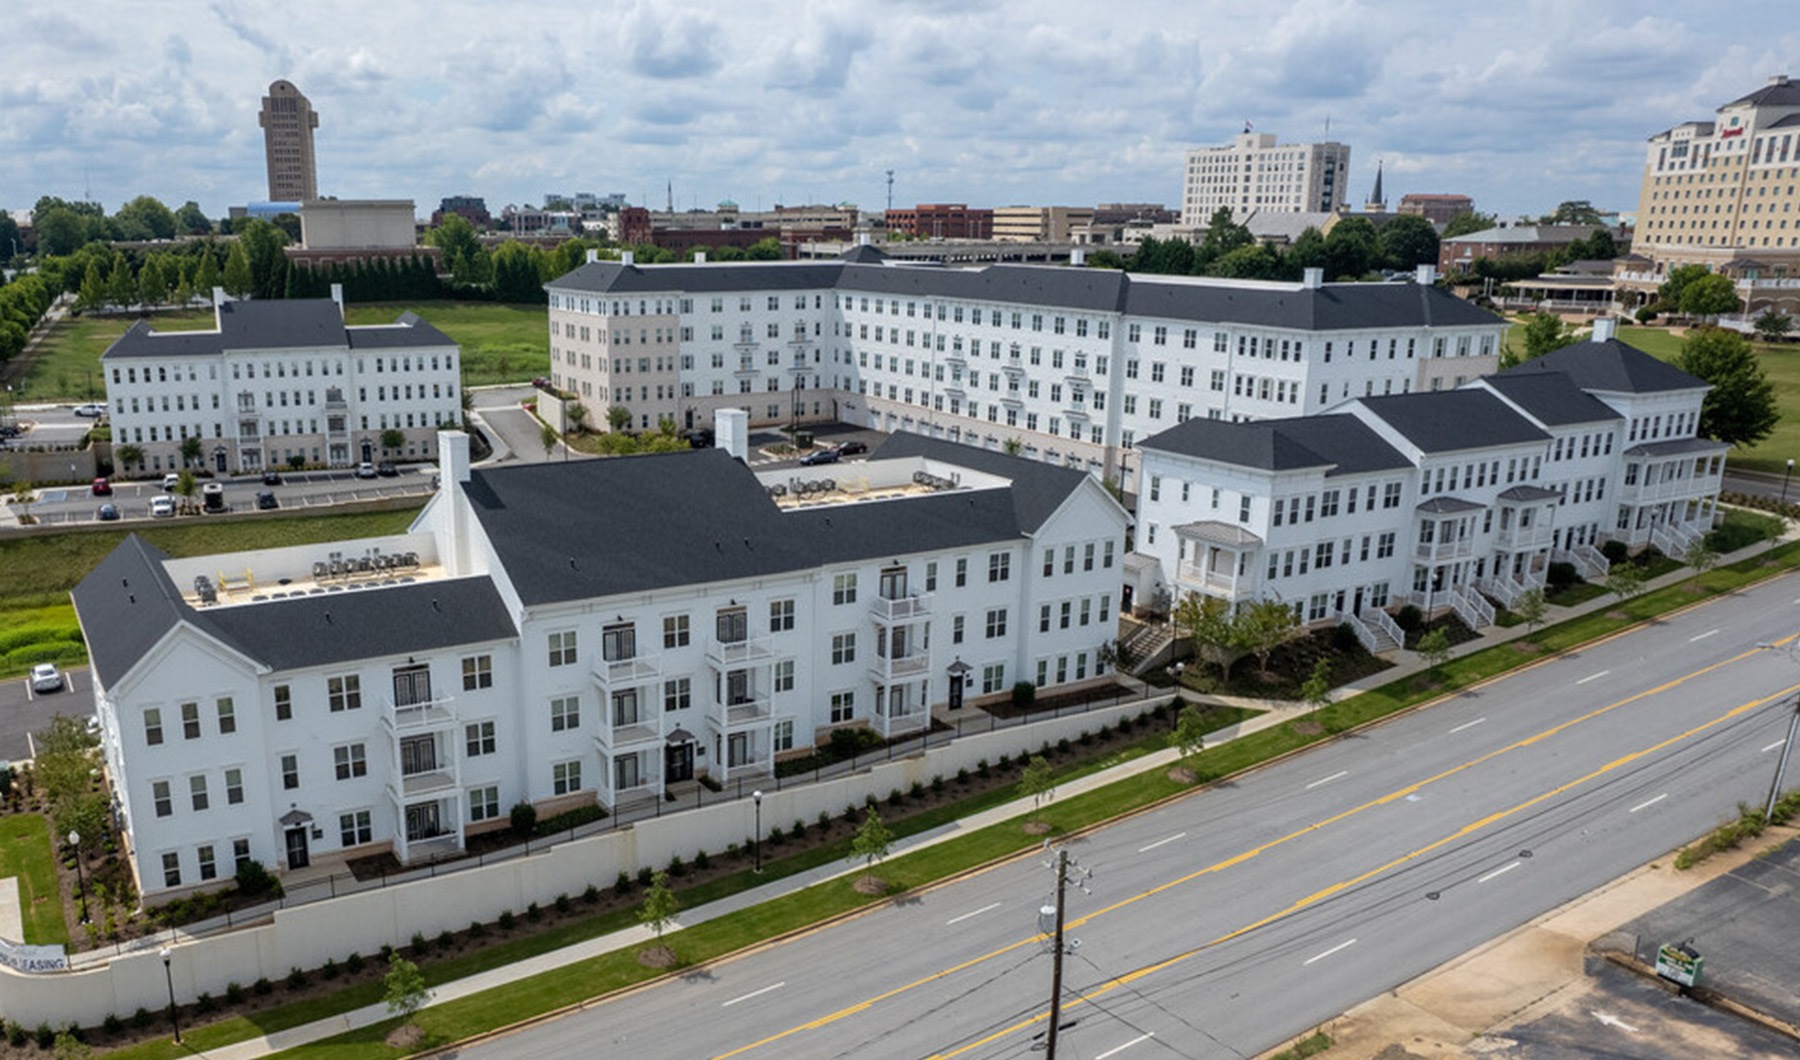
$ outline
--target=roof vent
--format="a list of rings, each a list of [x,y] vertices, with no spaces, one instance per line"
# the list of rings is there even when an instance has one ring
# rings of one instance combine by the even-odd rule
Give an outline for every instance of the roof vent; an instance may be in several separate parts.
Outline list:
[[[1593,322],[1592,342],[1603,343],[1613,338],[1616,321],[1610,318],[1600,318]]]
[[[630,267],[634,265],[635,259],[634,251],[626,250],[621,252],[619,261],[623,266]]]
[[[1322,268],[1314,267],[1303,269],[1303,288],[1308,289],[1317,289],[1323,286],[1324,272]]]
[[[1788,84],[1789,80],[1788,76],[1784,74],[1770,76],[1768,83],[1771,86],[1783,86]]]
[[[586,250],[585,260],[587,264],[591,264],[596,263],[599,259],[598,250],[594,248],[590,248]]]

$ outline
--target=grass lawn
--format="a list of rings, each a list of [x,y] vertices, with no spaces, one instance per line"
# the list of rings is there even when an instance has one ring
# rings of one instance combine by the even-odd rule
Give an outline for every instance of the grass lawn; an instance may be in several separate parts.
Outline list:
[[[85,662],[86,655],[68,592],[119,543],[128,531],[106,529],[0,540],[0,645],[0,678],[24,673],[36,662],[49,661],[77,665]],[[417,514],[412,509],[378,513],[320,516],[239,523],[194,519],[135,531],[151,543],[176,557],[299,545],[403,532]]]
[[[390,304],[350,305],[347,315],[349,324],[387,324],[409,309],[451,337],[461,347],[463,358],[463,379],[466,386],[522,382],[549,373],[547,307],[475,302],[427,302],[414,305]]]
[[[34,362],[13,397],[19,403],[53,400],[104,400],[105,390],[98,363],[100,355],[138,319],[133,316],[83,316],[65,319],[47,334]],[[214,317],[210,309],[156,314],[153,325],[160,330],[190,330],[212,327]]]
[[[1800,345],[1755,343],[1758,359],[1775,388],[1781,419],[1770,436],[1753,447],[1732,450],[1728,455],[1728,463],[1735,469],[1781,473],[1789,457],[1800,457]],[[1680,353],[1681,337],[1671,334],[1668,329],[1652,327],[1624,327],[1619,329],[1619,338],[1666,362],[1673,362]]]
[[[30,944],[52,945],[66,943],[69,939],[55,866],[55,854],[51,844],[48,820],[40,814],[20,813],[0,817],[0,877],[13,876],[18,878],[19,898],[22,909],[24,941]]]

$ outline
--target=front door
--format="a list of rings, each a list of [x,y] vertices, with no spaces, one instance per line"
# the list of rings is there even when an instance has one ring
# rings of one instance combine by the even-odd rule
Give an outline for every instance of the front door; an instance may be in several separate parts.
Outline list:
[[[223,448],[219,448],[214,451],[215,472],[223,473],[227,471],[227,453]]]
[[[361,443],[361,458],[363,462],[370,462],[373,458],[373,448],[371,442],[366,440]]]
[[[1352,614],[1361,615],[1364,608],[1364,588],[1358,587],[1354,593]]]
[[[685,782],[693,780],[694,746],[691,741],[667,745],[665,755],[665,783]]]
[[[290,871],[307,867],[310,862],[308,846],[308,831],[305,826],[287,829],[285,833],[287,867]]]

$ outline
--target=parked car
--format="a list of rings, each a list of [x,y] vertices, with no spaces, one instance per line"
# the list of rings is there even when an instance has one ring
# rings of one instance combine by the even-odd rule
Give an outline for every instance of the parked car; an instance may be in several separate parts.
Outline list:
[[[93,496],[109,496],[114,492],[108,479],[104,477],[97,477],[92,480],[91,491]]]
[[[172,496],[164,494],[152,497],[150,503],[150,515],[155,518],[170,517],[175,516],[175,503]]]
[[[862,441],[850,440],[838,444],[836,448],[841,456],[864,454],[869,451],[868,445]]]
[[[114,521],[120,519],[120,514],[116,505],[112,503],[106,503],[99,506],[97,513],[97,519],[103,521]]]
[[[9,439],[19,437],[23,432],[22,428],[14,424],[5,424],[0,426],[0,438]]]
[[[107,405],[100,403],[88,403],[74,407],[74,414],[81,417],[98,418],[104,416],[107,410]]]
[[[52,664],[44,663],[33,666],[30,677],[32,690],[39,693],[56,691],[62,689],[64,685],[64,679],[57,667]]]
[[[262,472],[261,481],[263,485],[272,486],[279,485],[283,482],[279,471],[271,469]]]
[[[358,464],[355,473],[355,477],[359,479],[371,479],[377,477],[377,473],[373,463],[364,461]]]
[[[180,481],[180,475],[176,472],[169,472],[164,475],[162,479],[162,488],[165,490],[174,490],[178,485]]]
[[[826,448],[817,450],[801,458],[799,464],[806,466],[813,466],[837,462],[840,458],[839,450],[832,448]]]
[[[208,482],[202,488],[203,510],[208,513],[220,513],[226,510],[223,493],[224,488],[222,484],[217,482]]]
[[[399,473],[396,464],[391,461],[382,461],[377,465],[376,470],[379,477],[397,477]]]
[[[279,508],[279,503],[274,492],[265,490],[258,493],[256,498],[257,508],[260,510],[270,510]]]

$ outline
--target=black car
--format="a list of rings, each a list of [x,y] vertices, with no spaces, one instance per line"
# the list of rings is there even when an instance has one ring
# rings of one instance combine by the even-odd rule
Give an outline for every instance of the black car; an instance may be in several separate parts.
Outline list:
[[[270,486],[280,485],[282,482],[282,478],[279,472],[275,470],[265,470],[261,476],[261,481],[263,485]]]
[[[256,502],[258,510],[269,510],[279,508],[279,503],[273,491],[262,491],[257,494]]]
[[[801,458],[799,463],[804,466],[813,466],[837,462],[840,457],[839,450],[831,448],[826,448],[815,451]]]
[[[379,477],[397,477],[399,473],[394,462],[390,461],[382,461],[377,465],[376,472]]]
[[[860,441],[851,440],[843,442],[837,445],[836,449],[841,456],[864,454],[869,451],[868,445]]]

